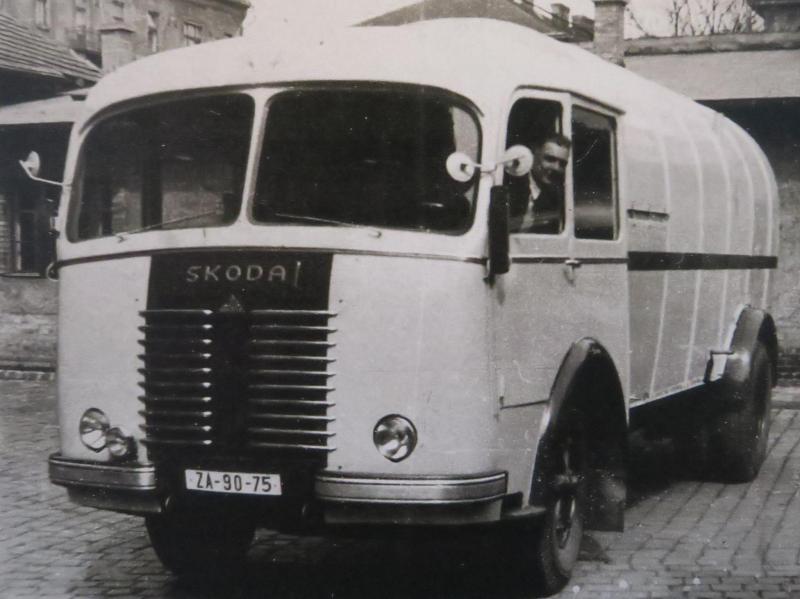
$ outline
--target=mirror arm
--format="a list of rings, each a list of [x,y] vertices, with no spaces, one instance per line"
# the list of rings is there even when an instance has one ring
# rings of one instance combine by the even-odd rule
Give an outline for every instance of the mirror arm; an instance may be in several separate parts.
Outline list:
[[[28,167],[24,161],[20,160],[19,163],[21,167],[26,174],[31,180],[42,183],[64,188],[65,184],[63,182],[51,180],[46,179],[38,177],[34,175],[29,171]]]

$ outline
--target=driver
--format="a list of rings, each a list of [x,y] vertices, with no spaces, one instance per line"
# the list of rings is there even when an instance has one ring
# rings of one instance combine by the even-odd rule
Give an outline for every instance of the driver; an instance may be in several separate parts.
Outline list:
[[[509,184],[511,192],[510,215],[510,231],[516,233],[559,234],[563,228],[564,214],[564,177],[570,154],[571,142],[567,137],[559,134],[551,134],[533,146],[534,161],[530,173],[522,177],[513,177]]]

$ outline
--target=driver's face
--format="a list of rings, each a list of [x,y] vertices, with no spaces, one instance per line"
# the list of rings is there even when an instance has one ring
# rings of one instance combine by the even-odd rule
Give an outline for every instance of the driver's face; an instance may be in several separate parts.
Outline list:
[[[569,158],[570,150],[554,142],[548,141],[536,149],[534,153],[534,164],[532,170],[533,175],[539,185],[550,187],[558,186],[563,184],[566,168]]]

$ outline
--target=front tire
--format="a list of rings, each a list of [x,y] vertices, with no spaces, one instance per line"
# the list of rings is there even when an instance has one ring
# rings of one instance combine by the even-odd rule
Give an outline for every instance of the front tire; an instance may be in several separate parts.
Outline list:
[[[145,517],[146,526],[151,543],[158,557],[164,566],[178,576],[198,576],[202,578],[212,578],[226,575],[241,569],[244,565],[247,551],[254,537],[255,527],[251,521],[217,513],[193,511],[189,513],[173,513]]]
[[[526,524],[521,539],[517,530],[517,541],[514,545],[520,549],[521,575],[523,582],[539,596],[549,596],[562,590],[568,583],[579,554],[586,516],[586,481],[587,455],[585,437],[580,428],[573,426],[558,426],[548,434],[548,442],[542,447],[541,479],[545,487],[545,514],[539,522]]]

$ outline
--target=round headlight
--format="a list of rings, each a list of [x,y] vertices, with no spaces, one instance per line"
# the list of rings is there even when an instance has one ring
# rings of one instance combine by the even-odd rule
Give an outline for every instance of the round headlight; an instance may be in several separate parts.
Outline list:
[[[79,432],[81,441],[85,446],[93,451],[98,452],[102,450],[106,445],[106,434],[110,426],[107,416],[101,410],[94,408],[90,408],[84,412],[79,423]]]
[[[373,441],[378,451],[389,460],[396,462],[403,460],[411,454],[417,443],[417,432],[410,420],[398,415],[391,415],[383,418],[376,424],[373,434]]]
[[[106,432],[106,445],[109,453],[116,458],[124,458],[133,454],[135,447],[135,440],[120,427],[114,427]]]

